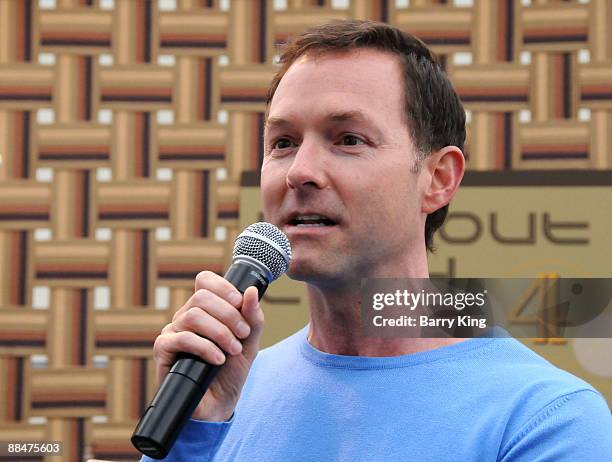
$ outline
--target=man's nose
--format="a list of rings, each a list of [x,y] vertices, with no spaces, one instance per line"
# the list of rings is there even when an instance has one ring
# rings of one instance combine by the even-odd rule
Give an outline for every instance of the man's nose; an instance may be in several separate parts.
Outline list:
[[[313,141],[308,141],[304,140],[300,146],[287,173],[286,182],[289,189],[298,189],[306,187],[314,187],[318,189],[324,189],[327,185],[327,173],[325,153],[323,146],[320,145]]]

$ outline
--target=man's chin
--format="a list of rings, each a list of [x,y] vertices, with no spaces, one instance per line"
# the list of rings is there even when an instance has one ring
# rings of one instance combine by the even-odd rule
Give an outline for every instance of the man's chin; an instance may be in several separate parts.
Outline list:
[[[303,282],[310,285],[329,288],[337,288],[346,285],[346,274],[338,269],[319,261],[317,265],[309,265],[305,264],[295,265],[292,264],[289,270],[286,274],[290,279]]]
[[[289,278],[294,280],[306,282],[311,279],[318,274],[320,276],[320,272],[318,273],[314,269],[310,268],[305,268],[302,266],[295,268],[293,263],[290,268],[286,273]]]
[[[328,267],[326,272],[321,261],[316,264],[314,262],[294,261],[293,260],[289,269],[286,274],[291,279],[304,282],[309,282],[330,277],[326,274],[329,270]]]

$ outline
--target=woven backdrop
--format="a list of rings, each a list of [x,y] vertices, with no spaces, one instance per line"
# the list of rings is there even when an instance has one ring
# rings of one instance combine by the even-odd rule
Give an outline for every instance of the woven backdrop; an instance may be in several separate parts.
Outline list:
[[[331,19],[352,18],[384,21],[417,34],[439,54],[469,113],[468,173],[459,205],[475,211],[482,198],[500,194],[499,211],[525,210],[525,217],[539,219],[554,212],[554,220],[581,219],[572,229],[583,236],[558,248],[537,245],[524,251],[542,254],[510,274],[528,276],[552,270],[566,276],[582,276],[557,258],[575,262],[592,254],[582,267],[599,264],[593,275],[612,277],[602,260],[611,254],[603,216],[609,215],[612,151],[612,1],[427,0],[225,0],[46,0],[34,1],[0,0],[0,440],[61,440],[66,444],[63,460],[80,461],[92,456],[116,460],[136,460],[137,454],[128,441],[135,424],[156,389],[152,344],[160,329],[192,293],[194,274],[205,268],[220,272],[227,265],[233,240],[242,227],[258,218],[258,170],[261,164],[265,92],[275,71],[276,45],[290,35]],[[306,321],[304,288],[284,279],[266,297],[266,345],[285,336]],[[598,348],[610,348],[610,343],[574,345],[570,342],[541,345],[550,360],[588,379],[612,399],[612,372],[602,364]],[[458,276],[474,274],[457,255],[445,256],[453,249],[472,251],[477,243],[452,237],[450,228],[438,241],[443,261],[437,270]],[[482,275],[504,273],[480,251],[470,259]],[[521,242],[510,242],[510,247],[499,248],[495,262],[516,261]],[[529,209],[533,199],[557,209]],[[550,195],[538,187],[540,180],[552,187]],[[511,214],[508,220],[526,220]]]

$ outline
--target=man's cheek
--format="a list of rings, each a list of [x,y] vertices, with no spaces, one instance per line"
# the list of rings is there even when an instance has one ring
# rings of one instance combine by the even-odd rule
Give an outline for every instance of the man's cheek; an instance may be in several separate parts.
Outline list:
[[[261,185],[261,191],[260,189],[261,194],[262,210],[265,220],[268,221],[271,219],[271,213],[273,206],[272,200],[273,196],[271,195],[269,186],[264,184],[263,179]]]

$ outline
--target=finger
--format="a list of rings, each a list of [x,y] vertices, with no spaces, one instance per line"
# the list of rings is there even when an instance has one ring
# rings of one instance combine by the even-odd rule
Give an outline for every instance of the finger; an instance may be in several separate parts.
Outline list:
[[[225,362],[225,355],[221,349],[210,340],[197,335],[193,332],[184,331],[157,336],[154,346],[154,354],[160,368],[168,369],[174,364],[178,353],[190,353],[199,357],[211,364],[219,365]]]
[[[206,289],[214,293],[220,297],[226,300],[235,307],[240,307],[242,303],[242,294],[228,281],[221,276],[211,271],[202,271],[196,276],[195,283],[195,289],[196,293],[200,289]]]
[[[251,333],[243,342],[243,353],[253,358],[258,353],[260,339],[263,331],[264,323],[264,315],[259,302],[257,288],[252,286],[247,289],[244,294],[244,301],[241,310],[242,315],[247,321],[251,327]]]
[[[250,333],[250,327],[238,309],[214,293],[206,289],[199,289],[188,301],[183,307],[176,312],[173,318],[173,323],[195,307],[204,311],[230,328],[236,337],[241,338],[246,338]]]
[[[175,332],[174,327],[173,329],[173,324],[172,322],[167,324],[162,328],[161,332],[161,336],[162,335],[169,333]]]
[[[242,352],[242,345],[227,326],[211,315],[204,310],[194,306],[173,322],[175,331],[188,331],[193,332],[214,342],[224,351],[232,355],[238,354]],[[233,307],[232,310],[237,311]]]

